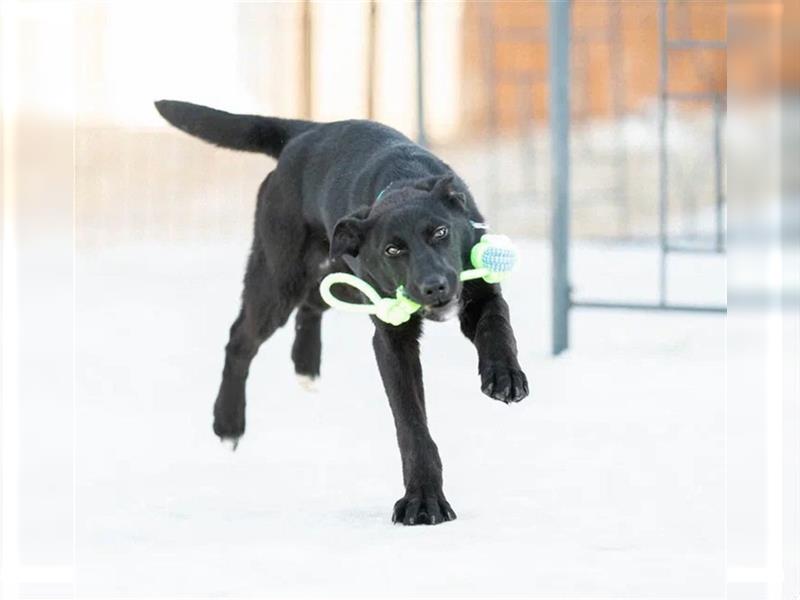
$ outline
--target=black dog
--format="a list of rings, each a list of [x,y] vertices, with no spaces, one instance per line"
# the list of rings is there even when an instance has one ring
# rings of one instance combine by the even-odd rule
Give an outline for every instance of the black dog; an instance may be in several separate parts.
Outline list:
[[[435,524],[457,518],[442,492],[442,467],[437,448],[428,431],[418,342],[422,329],[422,317],[440,321],[458,312],[462,331],[476,345],[482,392],[505,403],[518,402],[529,394],[527,380],[518,363],[516,343],[500,288],[478,280],[460,284],[458,274],[470,266],[469,251],[482,235],[481,216],[465,183],[442,161],[395,130],[374,122],[357,120],[323,124],[306,121],[233,114],[183,102],[157,101],[157,110],[171,124],[192,135],[222,147],[264,153],[280,160],[258,191],[253,243],[246,270],[241,310],[230,330],[221,385],[214,408],[214,433],[236,441],[245,431],[245,385],[250,365],[261,344],[297,310],[292,358],[298,375],[316,378],[320,371],[320,323],[325,306],[317,290],[322,277],[332,271],[352,272],[374,286],[383,296],[393,296],[399,285],[424,308],[399,327],[375,319],[374,352],[394,417],[402,460],[405,494],[394,506],[393,521],[408,524]]]

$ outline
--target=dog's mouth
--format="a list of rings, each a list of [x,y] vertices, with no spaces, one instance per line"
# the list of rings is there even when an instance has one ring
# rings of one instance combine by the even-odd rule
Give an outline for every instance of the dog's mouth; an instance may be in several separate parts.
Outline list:
[[[422,315],[426,318],[435,321],[446,321],[453,317],[458,313],[459,303],[459,298],[456,296],[447,301],[440,302],[430,305],[423,306],[422,311]]]

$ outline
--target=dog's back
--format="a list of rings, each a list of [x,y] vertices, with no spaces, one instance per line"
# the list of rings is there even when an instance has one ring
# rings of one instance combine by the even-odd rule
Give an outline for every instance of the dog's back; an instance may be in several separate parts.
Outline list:
[[[329,232],[338,219],[361,204],[376,197],[382,184],[377,179],[377,174],[394,179],[412,179],[448,173],[451,169],[434,155],[391,127],[369,120],[349,120],[326,123],[252,115],[235,114],[191,103],[172,100],[159,100],[155,105],[160,114],[171,124],[186,133],[218,146],[235,150],[263,153],[280,160],[274,174],[290,198],[301,199],[303,206],[298,206],[307,222],[321,225]]]

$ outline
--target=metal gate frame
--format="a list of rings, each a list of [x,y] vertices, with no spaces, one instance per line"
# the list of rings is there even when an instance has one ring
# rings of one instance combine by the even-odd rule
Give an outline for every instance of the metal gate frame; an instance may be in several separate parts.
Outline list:
[[[659,43],[660,62],[659,95],[659,301],[654,303],[623,302],[611,300],[573,300],[569,282],[570,220],[570,76],[571,0],[550,0],[549,28],[550,108],[553,213],[551,227],[552,271],[552,353],[556,356],[569,347],[569,316],[571,308],[587,308],[694,312],[699,313],[726,314],[727,306],[670,303],[667,299],[667,258],[670,253],[724,253],[724,193],[722,179],[721,121],[722,117],[722,99],[718,93],[678,94],[669,91],[669,52],[674,49],[713,48],[726,48],[726,40],[669,39],[667,25],[667,8],[670,0],[659,0]],[[691,101],[708,100],[712,102],[714,125],[715,211],[715,243],[713,247],[677,245],[671,242],[668,230],[669,161],[667,143],[667,127],[668,105],[670,99]]]

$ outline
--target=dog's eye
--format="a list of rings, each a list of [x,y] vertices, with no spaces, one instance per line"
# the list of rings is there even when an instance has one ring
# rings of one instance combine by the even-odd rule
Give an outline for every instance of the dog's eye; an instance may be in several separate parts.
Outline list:
[[[384,251],[387,256],[393,257],[397,257],[403,253],[403,249],[398,246],[394,244],[390,244],[386,246]]]
[[[435,240],[440,240],[445,238],[448,234],[448,228],[445,226],[439,226],[433,231],[432,238]]]

